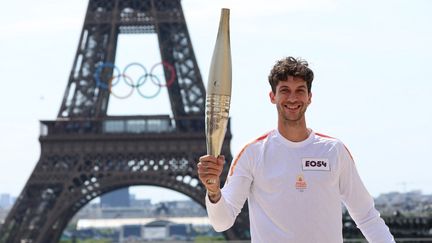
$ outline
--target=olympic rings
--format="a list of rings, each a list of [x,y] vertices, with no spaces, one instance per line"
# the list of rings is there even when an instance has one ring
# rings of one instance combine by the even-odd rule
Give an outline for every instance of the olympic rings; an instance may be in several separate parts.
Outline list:
[[[154,76],[158,81],[157,87],[158,87],[158,90],[152,95],[147,96],[142,93],[139,88],[142,85],[147,81],[147,76],[142,76],[138,79],[137,88],[137,90],[140,95],[144,98],[153,98],[157,96],[160,92],[162,87],[160,84],[159,86],[160,82],[159,78],[156,77],[158,76]],[[143,81],[141,83],[140,81],[143,77]],[[140,86],[138,86],[139,83]],[[152,78],[151,80],[153,80]]]
[[[120,99],[124,99],[130,97],[133,93],[134,89],[132,88],[129,93],[124,96],[122,96],[118,95],[113,92],[112,91],[112,87],[113,85],[112,80],[117,78],[114,76],[109,79],[109,89],[108,89],[113,96]],[[123,74],[121,74],[121,75],[127,84],[126,80],[129,79],[131,82],[131,87],[134,87],[133,82],[133,80],[129,77]]]
[[[104,89],[108,89],[108,85],[107,83],[103,83],[100,78],[103,68],[107,67],[110,68],[114,69],[113,72],[113,74],[115,70],[116,71],[119,73],[120,73],[120,70],[114,64],[110,63],[103,63],[97,67],[95,72],[94,77],[95,78],[97,87],[103,88]]]
[[[157,85],[162,87],[162,86],[167,87],[171,86],[173,83],[175,79],[175,70],[173,66],[167,62],[165,61],[160,62],[162,63],[158,63],[154,64],[150,71],[150,73],[153,73],[154,70],[157,66],[162,64],[162,66],[168,69],[169,69],[170,73],[170,77],[171,77],[166,83],[166,85],[161,85],[159,81],[158,84],[155,83],[153,79],[151,79],[153,83]]]
[[[138,94],[144,98],[150,99],[156,97],[160,92],[162,87],[170,87],[174,82],[176,78],[175,76],[176,74],[174,67],[169,63],[165,61],[160,62],[153,65],[149,73],[144,65],[137,62],[129,63],[123,70],[121,73],[120,70],[117,66],[112,63],[107,62],[99,65],[96,69],[94,76],[96,82],[96,86],[103,89],[107,89],[113,96],[120,99],[124,99],[130,97],[133,93],[134,89],[137,89]],[[132,89],[124,95],[120,95],[113,92],[113,88],[119,83],[122,79],[126,85]],[[141,88],[147,81],[149,78],[153,84],[157,86],[157,90],[152,94],[144,94],[143,88]],[[127,73],[131,67],[138,67],[139,71],[143,73],[137,80],[135,84],[134,80]],[[166,80],[166,84],[162,84],[162,83],[158,75],[155,74],[155,69],[161,64],[165,75],[168,75],[168,79]],[[107,67],[110,74],[112,71],[112,76],[108,78],[106,74],[102,71]]]

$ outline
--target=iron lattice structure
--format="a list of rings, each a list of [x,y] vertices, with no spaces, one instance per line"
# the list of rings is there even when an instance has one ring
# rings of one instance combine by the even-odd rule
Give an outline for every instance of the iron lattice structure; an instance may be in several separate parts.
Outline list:
[[[205,189],[199,181],[196,170],[196,162],[200,156],[206,153],[204,125],[205,90],[195,57],[181,5],[180,0],[90,0],[75,58],[63,101],[56,121],[41,121],[41,156],[30,177],[0,231],[0,242],[14,243],[30,242],[45,243],[58,241],[64,229],[77,211],[93,199],[105,193],[124,187],[135,185],[153,185],[168,188],[182,193],[204,206]],[[145,33],[157,33],[162,61],[173,65],[175,72],[175,79],[168,89],[173,116],[165,115],[143,116],[107,116],[107,109],[110,96],[109,90],[101,88],[95,80],[95,72],[102,63],[114,63],[117,44],[118,34],[142,34]],[[224,233],[227,239],[249,239],[249,224],[246,209],[239,216],[234,227]],[[230,149],[231,132],[229,125],[222,150],[228,162],[232,160]],[[113,68],[103,70],[102,76],[110,78],[113,74]],[[171,71],[164,68],[166,80]],[[227,163],[223,175],[227,174],[229,163]],[[222,177],[222,185],[226,178]]]

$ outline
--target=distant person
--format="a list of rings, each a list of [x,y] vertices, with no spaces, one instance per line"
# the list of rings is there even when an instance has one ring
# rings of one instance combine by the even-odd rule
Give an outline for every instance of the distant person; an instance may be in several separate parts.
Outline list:
[[[289,242],[302,243],[343,243],[342,227],[342,211],[341,202],[343,202],[360,230],[369,242],[394,242],[393,237],[374,206],[374,201],[363,184],[356,169],[353,159],[348,150],[340,140],[316,132],[306,126],[305,114],[312,97],[311,88],[314,75],[307,62],[301,59],[288,57],[278,61],[270,72],[269,79],[271,90],[269,94],[271,103],[275,104],[278,112],[278,125],[276,129],[258,138],[244,147],[232,162],[224,187],[220,189],[220,177],[224,163],[224,156],[215,157],[210,155],[202,156],[198,164],[198,173],[201,181],[207,189],[206,204],[210,221],[216,231],[225,231],[231,227],[245,202],[248,198],[251,237],[253,243],[285,243]]]

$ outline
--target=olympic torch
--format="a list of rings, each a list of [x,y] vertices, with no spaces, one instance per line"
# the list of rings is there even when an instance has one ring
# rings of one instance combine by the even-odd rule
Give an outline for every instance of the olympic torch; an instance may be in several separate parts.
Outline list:
[[[220,155],[225,135],[229,117],[230,102],[231,94],[231,81],[232,77],[231,64],[230,35],[229,30],[229,9],[222,9],[217,37],[211,62],[207,87],[206,108],[205,114],[206,126],[206,136],[207,154],[212,155],[216,157]],[[211,179],[206,182],[210,184],[217,182],[215,180]]]

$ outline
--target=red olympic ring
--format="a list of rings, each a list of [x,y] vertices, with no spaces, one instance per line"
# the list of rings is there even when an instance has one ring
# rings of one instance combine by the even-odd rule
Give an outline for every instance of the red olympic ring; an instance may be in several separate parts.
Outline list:
[[[158,63],[154,64],[150,71],[150,73],[153,73],[154,69],[159,65],[161,65],[166,68],[169,69],[170,73],[170,78],[166,83],[165,85],[161,84],[160,80],[158,78],[158,83],[155,83],[151,77],[151,79],[154,84],[163,87],[168,87],[172,85],[172,84],[175,80],[175,70],[173,66],[169,63],[165,61],[160,62],[162,63]]]

